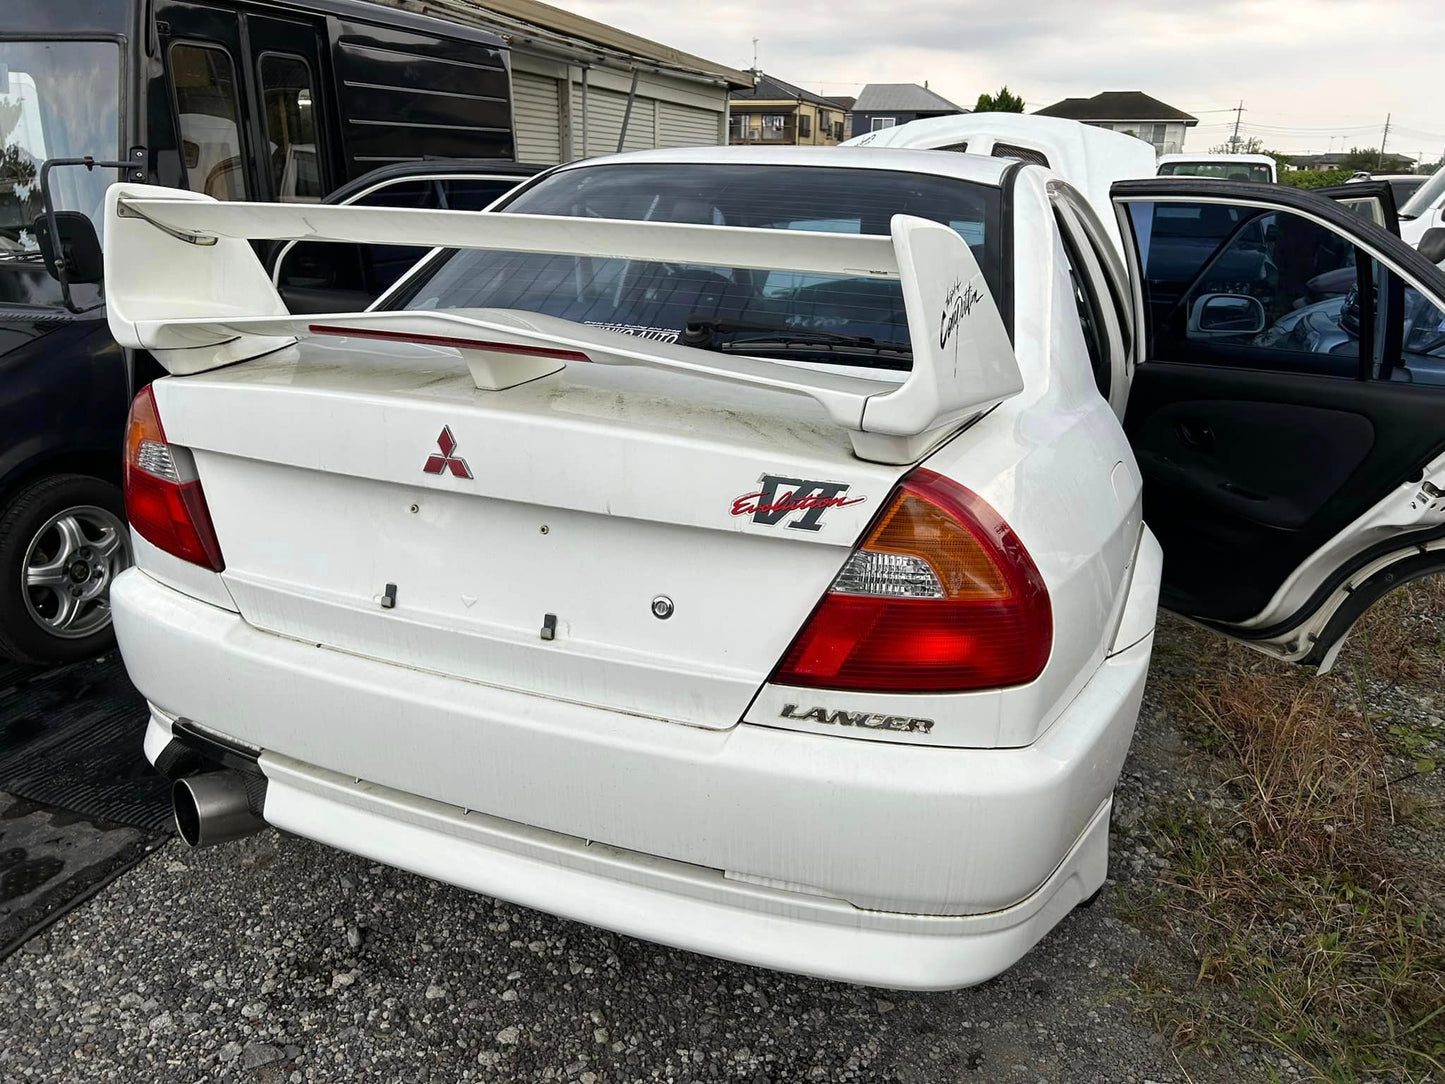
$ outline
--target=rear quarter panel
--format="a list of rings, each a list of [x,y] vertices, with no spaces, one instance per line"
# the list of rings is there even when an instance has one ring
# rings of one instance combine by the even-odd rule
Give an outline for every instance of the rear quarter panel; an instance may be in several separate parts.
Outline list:
[[[1142,525],[1142,480],[1120,424],[1093,382],[1061,243],[1043,186],[1047,173],[1031,168],[1020,173],[1015,190],[1015,349],[1026,388],[934,453],[924,465],[966,486],[989,503],[1012,528],[1030,553],[1049,589],[1055,637],[1049,661],[1040,677],[1023,686],[963,694],[861,694],[765,686],[748,711],[748,722],[837,734],[836,728],[779,718],[786,704],[934,720],[929,733],[850,729],[852,738],[949,746],[1012,747],[1033,744],[1078,694],[1103,661],[1121,617]]]

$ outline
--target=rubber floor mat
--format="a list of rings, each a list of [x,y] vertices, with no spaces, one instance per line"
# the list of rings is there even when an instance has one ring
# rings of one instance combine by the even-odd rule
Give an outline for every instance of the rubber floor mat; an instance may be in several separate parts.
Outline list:
[[[113,651],[97,659],[48,670],[10,666],[0,669],[0,791],[112,824],[126,825],[156,834],[173,832],[168,781],[153,770],[141,752],[148,715],[143,699],[130,684],[119,655]]]
[[[30,801],[0,794],[0,960],[140,861],[165,840],[164,835],[77,816]]]

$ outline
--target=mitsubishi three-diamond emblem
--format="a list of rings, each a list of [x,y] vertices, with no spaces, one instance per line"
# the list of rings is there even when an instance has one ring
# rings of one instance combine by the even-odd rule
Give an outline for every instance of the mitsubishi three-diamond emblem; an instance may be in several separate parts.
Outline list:
[[[454,477],[469,479],[474,478],[470,469],[463,457],[453,455],[457,443],[448,426],[444,426],[436,441],[441,454],[430,454],[423,468],[425,473],[439,475],[448,469]]]

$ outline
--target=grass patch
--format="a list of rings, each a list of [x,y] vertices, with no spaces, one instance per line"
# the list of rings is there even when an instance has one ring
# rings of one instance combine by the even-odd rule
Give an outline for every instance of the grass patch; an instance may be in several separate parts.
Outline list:
[[[1171,713],[1191,743],[1208,753],[1206,771],[1215,797],[1207,802],[1177,801],[1155,809],[1145,821],[1155,851],[1170,864],[1151,890],[1132,901],[1130,919],[1155,931],[1194,974],[1192,987],[1167,982],[1150,966],[1135,976],[1143,1005],[1161,1031],[1207,1052],[1246,1039],[1287,1051],[1322,1080],[1349,1082],[1367,1079],[1427,1080],[1445,1076],[1445,867],[1431,799],[1414,785],[1433,776],[1440,734],[1374,710],[1378,683],[1423,682],[1426,697],[1445,673],[1445,584],[1426,581],[1397,591],[1370,614],[1336,675],[1326,678],[1271,662],[1241,646],[1212,647],[1197,629],[1178,632],[1194,662],[1166,677],[1163,691]],[[1403,827],[1431,844],[1419,855],[1404,855],[1390,843]]]

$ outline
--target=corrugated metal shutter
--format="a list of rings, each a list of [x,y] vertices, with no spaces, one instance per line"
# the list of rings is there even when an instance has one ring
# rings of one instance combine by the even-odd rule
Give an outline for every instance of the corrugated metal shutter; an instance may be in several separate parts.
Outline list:
[[[626,112],[628,94],[594,86],[588,86],[587,94],[588,129],[586,135],[586,155],[593,156],[615,153],[618,148],[618,139]],[[640,94],[634,100],[624,150],[650,149],[654,146],[654,126],[653,111],[659,103]],[[581,83],[573,83],[574,120],[573,125],[573,152],[582,158],[584,145],[581,118],[583,95]]]
[[[657,105],[659,112],[657,126],[657,147],[715,145],[719,143],[719,113],[668,102],[659,101]]]
[[[562,161],[560,110],[561,84],[555,79],[513,69],[512,84],[517,160],[524,163],[553,164]]]

